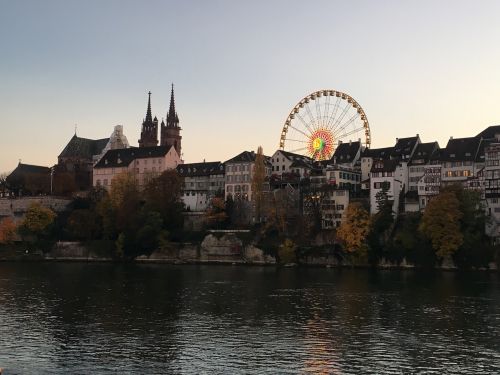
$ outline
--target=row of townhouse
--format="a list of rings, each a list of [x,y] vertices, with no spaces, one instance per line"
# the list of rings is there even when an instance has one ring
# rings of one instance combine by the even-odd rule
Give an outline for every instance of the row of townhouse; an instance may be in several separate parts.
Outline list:
[[[316,162],[307,157],[278,149],[272,156],[265,156],[266,191],[287,190],[287,194],[296,197],[303,213],[320,206],[324,229],[336,227],[341,223],[348,205],[353,198],[367,199],[372,215],[377,212],[377,193],[385,189],[393,205],[393,213],[423,211],[431,198],[439,193],[441,186],[459,183],[467,187],[480,190],[487,206],[487,213],[492,217],[489,232],[500,238],[500,126],[492,126],[475,136],[463,138],[450,138],[445,148],[440,148],[438,142],[422,142],[419,135],[405,138],[397,138],[394,146],[375,149],[365,149],[360,141],[339,143],[331,159],[327,161]],[[256,154],[252,151],[245,151],[224,162],[207,162],[184,164],[174,148],[169,146],[148,147],[108,150],[102,158],[95,164],[93,173],[94,185],[110,186],[113,176],[125,170],[136,174],[141,187],[150,178],[169,168],[176,168],[183,180],[183,202],[189,211],[203,211],[207,209],[212,198],[217,196],[252,202],[252,184]]]
[[[369,192],[371,213],[377,213],[376,195],[382,189],[386,189],[393,206],[393,212],[397,214],[401,212],[423,211],[432,197],[437,195],[442,187],[454,184],[460,184],[466,188],[479,191],[483,200],[487,214],[490,218],[486,230],[489,235],[495,239],[500,239],[500,126],[491,126],[475,136],[460,138],[451,137],[444,148],[440,148],[437,142],[421,143],[419,136],[401,139],[397,139],[394,147],[364,150],[361,159],[362,189]]]

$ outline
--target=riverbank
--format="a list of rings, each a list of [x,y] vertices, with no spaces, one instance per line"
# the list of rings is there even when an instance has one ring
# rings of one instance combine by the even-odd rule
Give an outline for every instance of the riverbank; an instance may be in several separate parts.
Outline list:
[[[244,244],[235,234],[226,234],[219,237],[209,234],[200,243],[170,243],[165,247],[154,251],[149,255],[142,255],[129,260],[117,259],[114,255],[113,241],[75,242],[57,242],[46,251],[31,248],[27,244],[18,243],[14,245],[0,247],[0,262],[98,262],[119,263],[128,262],[144,264],[172,264],[176,265],[189,264],[206,264],[256,266],[294,266],[340,268],[374,268],[371,264],[347,258],[342,258],[328,251],[321,251],[301,252],[295,263],[284,264],[279,262],[276,257],[251,244]],[[379,269],[421,269],[403,259],[400,263],[393,263],[386,261],[379,262],[375,267]],[[459,269],[450,258],[433,267],[439,270],[448,270],[453,271]],[[474,270],[496,272],[500,268],[497,263],[491,262],[488,267],[478,268]]]

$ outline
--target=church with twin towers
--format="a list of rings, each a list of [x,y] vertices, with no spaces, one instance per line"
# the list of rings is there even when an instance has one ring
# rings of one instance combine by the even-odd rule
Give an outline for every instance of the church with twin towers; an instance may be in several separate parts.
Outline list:
[[[179,125],[179,118],[175,108],[174,86],[172,85],[169,109],[166,116],[166,120],[162,119],[160,126],[160,140],[158,140],[158,120],[156,116],[152,118],[151,101],[151,92],[148,93],[148,102],[146,116],[142,123],[140,139],[138,141],[140,148],[145,147],[164,146],[173,146],[180,158],[181,156],[181,142],[182,138],[180,134],[181,129]]]
[[[93,165],[92,182],[93,186],[102,186],[107,189],[111,187],[112,182],[115,176],[123,172],[132,173],[138,182],[139,188],[143,188],[152,178],[168,170],[174,169],[181,164],[183,164],[181,142],[182,138],[180,134],[179,118],[175,108],[174,87],[172,83],[170,103],[166,118],[159,123],[157,117],[152,115],[151,102],[151,92],[148,93],[148,101],[146,115],[142,122],[140,138],[138,142],[140,147],[129,147],[127,142],[122,142],[123,146],[107,147],[102,151],[103,156],[96,157],[97,163]],[[115,129],[115,134],[118,130],[122,134],[122,127],[118,125],[119,129]],[[160,130],[160,139],[158,139],[158,130]]]

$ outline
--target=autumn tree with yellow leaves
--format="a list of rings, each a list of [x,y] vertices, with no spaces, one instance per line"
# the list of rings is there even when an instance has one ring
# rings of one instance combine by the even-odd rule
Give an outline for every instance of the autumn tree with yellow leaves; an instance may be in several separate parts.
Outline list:
[[[21,235],[25,237],[30,237],[36,240],[43,238],[48,236],[51,226],[54,222],[56,216],[55,212],[48,208],[43,206],[39,203],[33,203],[28,209],[18,229]]]
[[[365,245],[365,241],[370,229],[370,216],[367,210],[358,202],[353,202],[348,205],[345,215],[345,218],[337,231],[337,237],[344,243],[346,251],[354,252],[364,247]]]
[[[460,209],[460,202],[454,190],[442,191],[442,192],[431,200],[427,206],[422,217],[419,227],[419,231],[430,240],[437,256],[442,258],[453,254],[459,249],[463,242],[464,238],[461,229],[461,221],[463,214]]]

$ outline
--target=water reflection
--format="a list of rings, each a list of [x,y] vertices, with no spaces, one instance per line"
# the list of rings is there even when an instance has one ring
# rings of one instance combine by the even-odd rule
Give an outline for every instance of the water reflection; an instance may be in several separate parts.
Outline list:
[[[217,373],[309,373],[313,374],[356,373],[456,372],[492,373],[498,369],[500,361],[500,292],[498,275],[473,272],[468,274],[349,270],[250,268],[225,266],[184,266],[45,263],[41,264],[0,264],[0,367],[7,368],[7,373]]]

